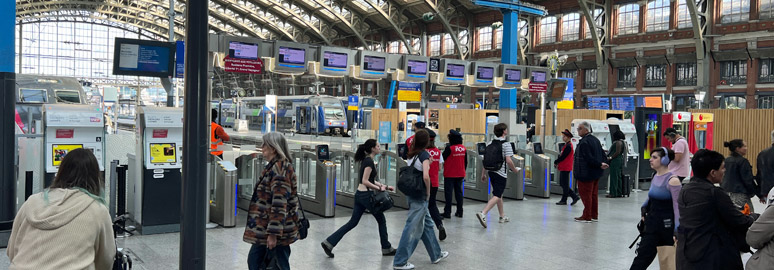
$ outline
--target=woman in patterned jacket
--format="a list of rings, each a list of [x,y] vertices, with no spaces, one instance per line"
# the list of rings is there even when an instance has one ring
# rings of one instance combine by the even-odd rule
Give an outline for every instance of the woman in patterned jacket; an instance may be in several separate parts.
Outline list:
[[[284,269],[290,269],[289,258],[291,250],[289,246],[298,239],[298,216],[297,212],[299,200],[297,193],[297,181],[286,139],[280,133],[272,132],[263,135],[262,154],[265,160],[269,160],[269,164],[265,168],[259,181],[254,190],[248,212],[248,217],[243,240],[252,245],[248,255],[248,266],[250,270],[257,269],[268,253],[273,252],[276,256],[278,264]]]

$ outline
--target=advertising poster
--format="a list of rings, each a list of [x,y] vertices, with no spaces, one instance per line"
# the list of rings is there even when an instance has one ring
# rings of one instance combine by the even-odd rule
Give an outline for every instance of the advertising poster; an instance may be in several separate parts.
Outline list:
[[[176,157],[175,144],[150,144],[150,155],[151,163],[176,163]]]
[[[82,148],[83,148],[83,144],[55,144],[53,145],[52,146],[52,162],[53,166],[59,166],[66,155],[71,151],[75,149]]]

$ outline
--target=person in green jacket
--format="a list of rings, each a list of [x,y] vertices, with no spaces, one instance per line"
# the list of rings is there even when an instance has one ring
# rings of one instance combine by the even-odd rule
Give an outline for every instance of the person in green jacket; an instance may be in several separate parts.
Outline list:
[[[609,194],[605,197],[611,198],[622,197],[622,171],[626,156],[627,150],[626,151],[625,135],[619,130],[612,134],[613,143],[608,153],[608,162],[610,166],[609,177]]]

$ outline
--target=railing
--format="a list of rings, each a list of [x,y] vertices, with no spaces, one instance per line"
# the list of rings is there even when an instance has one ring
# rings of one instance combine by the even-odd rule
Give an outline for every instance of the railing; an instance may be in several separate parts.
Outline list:
[[[597,82],[584,82],[583,88],[584,87],[586,89],[592,89],[597,88]]]
[[[687,78],[683,79],[677,79],[676,82],[675,86],[695,86],[697,83],[697,79],[695,78]]]
[[[646,80],[645,83],[645,87],[662,87],[666,86],[666,80]]]
[[[722,76],[721,79],[721,81],[725,81],[725,84],[729,85],[732,84],[745,84],[747,83],[747,79],[746,76]]]
[[[619,81],[621,80],[617,81],[617,87],[635,87],[636,85],[636,81]]]
[[[774,83],[774,74],[769,74],[771,75],[761,75],[758,79],[758,83]]]

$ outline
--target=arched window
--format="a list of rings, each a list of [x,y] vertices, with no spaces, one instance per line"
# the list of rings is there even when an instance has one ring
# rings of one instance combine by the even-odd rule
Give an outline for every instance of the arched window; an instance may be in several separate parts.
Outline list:
[[[646,31],[649,32],[661,31],[665,31],[669,29],[670,13],[670,0],[656,0],[648,2],[647,7],[647,22]]]
[[[454,54],[455,50],[455,47],[454,42],[451,35],[447,33],[448,34],[444,34],[444,55],[449,55]]]
[[[592,13],[592,17],[598,26],[602,26],[604,22],[604,18],[603,9],[599,8],[595,9],[594,9]],[[585,23],[584,24],[585,33],[585,38],[589,39],[592,38],[588,22],[587,22]],[[598,35],[602,37],[602,31],[598,29]]]
[[[630,4],[619,7],[618,24],[618,34],[621,35],[635,34],[639,32],[639,4]]]
[[[539,42],[541,44],[557,42],[556,41],[557,21],[557,17],[553,16],[549,16],[541,19],[540,22],[540,37]]]
[[[570,13],[563,15],[562,20],[562,41],[573,41],[579,39],[580,23],[580,13]]]
[[[750,0],[722,0],[721,5],[721,23],[726,23],[743,22],[749,20],[750,4]]]
[[[430,56],[437,56],[441,54],[441,38],[440,34],[436,34],[438,35],[432,35],[430,38]]]
[[[691,28],[692,26],[692,22],[690,16],[689,10],[687,4],[687,0],[679,0],[678,9],[678,29]]]
[[[774,19],[774,0],[760,0],[760,18],[763,19]]]
[[[478,27],[477,31],[478,35],[478,50],[481,51],[491,50],[492,48],[492,40],[493,36],[492,31],[492,27],[489,25],[485,25],[487,26]]]

